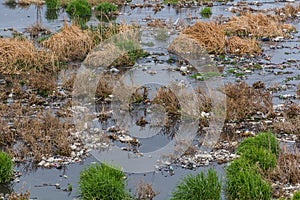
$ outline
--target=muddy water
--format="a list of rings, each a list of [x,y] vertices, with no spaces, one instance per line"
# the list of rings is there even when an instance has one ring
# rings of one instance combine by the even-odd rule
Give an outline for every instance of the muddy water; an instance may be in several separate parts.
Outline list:
[[[80,171],[89,164],[98,161],[93,157],[89,157],[82,163],[71,164],[62,169],[44,169],[40,168],[28,171],[24,169],[24,165],[16,168],[24,174],[20,177],[20,182],[7,185],[0,185],[0,192],[7,193],[13,190],[18,192],[30,189],[32,199],[71,199],[78,198],[77,186]],[[246,75],[245,81],[250,84],[262,79],[268,87],[274,84],[286,84],[285,81],[288,77],[299,75],[299,43],[297,34],[293,40],[277,43],[271,42],[262,44],[266,53],[271,57],[271,61],[261,60],[261,64],[274,64],[274,68],[264,68],[260,70],[255,70]],[[32,26],[39,21],[50,30],[55,31],[62,27],[64,19],[69,19],[67,14],[62,9],[58,14],[57,20],[46,20],[46,6],[39,8],[32,6],[22,8],[18,7],[10,8],[0,3],[0,35],[5,36],[11,36],[12,31],[6,31],[6,29],[12,28],[17,31],[24,32],[26,27]],[[195,174],[201,171],[206,171],[210,167],[214,167],[217,171],[220,178],[224,179],[224,165],[215,165],[207,167],[201,167],[196,170],[187,170],[174,166],[174,170],[175,174],[171,176],[168,172],[163,170],[154,173],[136,174],[127,174],[128,189],[130,189],[134,195],[136,186],[141,179],[152,184],[155,191],[160,193],[155,199],[157,200],[168,199],[172,190],[182,177],[190,173]],[[151,8],[137,8],[133,10],[126,6],[121,9],[121,14],[116,21],[134,22],[142,25],[146,24],[145,18],[149,16],[153,18],[157,18],[174,23],[177,19],[181,18],[190,23],[194,21],[187,18],[201,18],[198,11],[202,8],[190,8],[174,9],[172,6],[163,8],[161,12],[154,13]],[[165,145],[171,140],[168,133],[158,134],[149,138],[140,138],[142,144],[139,150],[142,152],[152,151]],[[174,72],[170,73],[165,70],[167,60],[170,55],[166,55],[160,57],[164,64],[158,65],[151,63],[151,58],[142,60],[139,64],[141,68],[145,66],[156,71],[161,75],[165,72],[165,76],[171,79],[180,81],[180,76]],[[223,6],[217,3],[212,9],[213,17],[219,16],[221,13],[224,17],[232,14],[228,11],[235,2],[231,2]],[[279,98],[280,95],[286,94],[295,93],[295,85],[300,83],[298,79],[287,82],[293,86],[275,95],[274,103],[283,103],[285,100]],[[158,131],[146,126],[142,129],[137,126],[131,126],[131,132],[141,132],[141,135],[148,136]],[[266,2],[260,1],[264,3],[261,7],[251,6],[256,9],[262,9],[282,6],[284,3]],[[292,59],[297,60],[288,67],[282,68],[278,67],[283,63]],[[237,80],[234,76],[229,75],[224,78],[224,82],[233,82]],[[73,192],[66,192],[62,190],[66,188],[69,182],[73,187]],[[155,46],[152,48],[144,46],[144,48],[151,52],[160,51]],[[135,75],[141,76],[144,71],[138,70]],[[97,23],[97,20],[93,17],[89,23]],[[138,112],[132,122],[138,119],[140,112]],[[283,46],[272,50],[270,46]],[[300,26],[299,23],[294,23],[299,31]],[[154,75],[154,79],[160,80],[159,76]],[[132,3],[143,3],[143,1],[135,1]],[[99,126],[106,130],[105,125]],[[60,190],[54,185],[59,184]],[[152,41],[156,46],[158,41]],[[145,37],[145,42],[148,42]],[[164,50],[163,53],[168,53]],[[118,146],[123,146],[117,143]]]

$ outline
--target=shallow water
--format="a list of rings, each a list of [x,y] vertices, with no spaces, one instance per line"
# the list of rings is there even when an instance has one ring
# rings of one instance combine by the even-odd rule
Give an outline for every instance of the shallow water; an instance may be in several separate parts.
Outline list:
[[[78,197],[77,187],[80,172],[84,167],[97,160],[92,156],[87,158],[81,163],[72,164],[67,166],[63,169],[40,169],[25,171],[23,166],[16,168],[23,172],[19,183],[12,183],[12,185],[0,185],[0,193],[8,193],[12,190],[19,192],[29,189],[31,194],[31,198],[38,199],[73,199]],[[287,47],[299,47],[298,33],[294,40],[285,42],[275,43],[264,43],[265,53],[271,56],[271,60],[263,62],[279,65],[288,60],[293,59],[297,60],[295,64],[283,69],[278,69],[280,68],[256,70],[247,75],[245,82],[249,84],[262,80],[265,82],[267,87],[276,84],[274,83],[283,84],[287,77],[299,75],[299,56],[300,50],[296,48],[291,49]],[[37,18],[37,7],[33,6],[26,8],[10,8],[0,3],[0,35],[5,36],[10,36],[12,31],[6,31],[7,28],[13,28],[20,32],[24,32],[26,27],[32,26],[39,21],[47,28],[53,31],[59,30],[63,25],[65,19],[69,21],[68,15],[62,10],[58,13],[58,18],[55,20],[46,20],[46,6],[40,7],[40,19]],[[174,175],[171,176],[167,171],[159,171],[156,173],[142,173],[128,174],[128,188],[131,189],[133,194],[137,185],[142,178],[147,183],[152,183],[155,191],[160,193],[154,200],[167,199],[176,185],[185,175],[190,173],[195,174],[201,171],[207,171],[209,167],[215,168],[220,178],[224,178],[224,165],[213,164],[212,166],[200,167],[195,170],[187,170],[174,166]],[[143,83],[150,80],[154,83],[161,83],[161,79],[180,81],[183,77],[177,72],[170,72],[166,70],[169,67],[175,67],[166,62],[169,57],[167,51],[157,47],[162,46],[161,42],[150,39],[146,36],[142,36],[142,42],[154,42],[154,47],[143,46],[148,52],[162,52],[166,54],[157,58],[163,61],[162,64],[156,64],[152,62],[153,58],[143,59],[139,62],[139,68],[133,73],[134,79],[137,83]],[[186,16],[201,18],[199,11],[202,8],[184,8],[177,10],[172,7],[165,6],[161,11],[155,14],[151,8],[137,8],[133,10],[126,6],[121,9],[121,14],[117,19],[118,22],[133,22],[142,25],[146,24],[145,18],[150,15],[151,17],[173,22],[180,18],[184,19],[188,22],[194,22],[195,20],[189,21]],[[128,130],[132,133],[140,136],[140,140],[142,144],[138,149],[142,152],[151,152],[167,144],[171,141],[170,132],[160,132],[161,127],[155,128],[151,128],[147,125],[143,128],[135,125],[135,123],[144,112],[144,107],[140,110],[133,114],[131,128]],[[225,5],[216,4],[212,9],[213,14],[212,18],[221,14],[226,17],[232,15],[228,10],[234,2],[231,2]],[[283,2],[272,2],[264,3],[261,7],[253,6],[253,8],[258,9],[270,8],[282,6]],[[158,74],[145,78],[147,74],[142,70],[145,66],[149,70],[154,70]],[[276,95],[295,93],[295,86],[294,86],[285,91],[279,92]],[[224,82],[235,82],[236,78],[230,75],[223,78]],[[73,187],[73,191],[69,193],[61,190],[67,188],[67,183],[71,183]],[[113,123],[109,122],[106,124],[96,124],[101,128],[105,129]],[[269,49],[270,45],[281,45],[285,48],[275,49]],[[273,102],[277,104],[286,102],[284,100],[276,97]],[[294,80],[287,83],[294,85],[299,84],[299,80]],[[97,19],[93,16],[89,24],[97,23]],[[276,72],[290,72],[293,74],[283,74],[276,75]],[[58,189],[54,186],[48,186],[59,183],[62,189]],[[146,119],[160,118],[162,116],[152,116]],[[294,23],[299,31],[300,26],[299,23]],[[121,148],[124,144],[120,143],[115,144]],[[143,3],[143,1],[135,1],[132,3]],[[286,52],[293,53],[288,55]],[[207,21],[210,19],[202,19]]]

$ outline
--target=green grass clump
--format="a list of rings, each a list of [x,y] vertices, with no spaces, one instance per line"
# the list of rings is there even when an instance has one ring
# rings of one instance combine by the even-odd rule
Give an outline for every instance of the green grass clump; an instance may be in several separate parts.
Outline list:
[[[148,55],[150,54],[140,48],[139,43],[136,42],[132,40],[124,40],[120,41],[117,41],[115,44],[119,49],[125,52],[124,56],[123,56],[116,61],[115,65],[120,66],[125,65],[130,66],[134,65],[137,59]]]
[[[239,154],[243,154],[246,151],[252,146],[259,148],[263,148],[270,151],[277,156],[278,156],[280,150],[279,148],[279,144],[277,140],[274,135],[270,132],[266,132],[268,133],[261,133],[259,134],[255,137],[251,138],[247,138],[241,142],[237,149],[237,153]]]
[[[155,36],[156,40],[162,41],[166,41],[167,40],[169,36],[167,30],[165,28],[162,28],[158,29]]]
[[[300,191],[296,191],[293,195],[291,200],[300,200]]]
[[[45,16],[47,20],[54,20],[58,18],[59,6],[59,1],[57,0],[46,0],[46,11]]]
[[[199,73],[194,74],[189,77],[194,78],[198,80],[203,81],[207,80],[213,77],[216,77],[222,75],[218,72],[211,72],[201,73],[197,72]]]
[[[68,5],[66,9],[66,12],[73,18],[91,18],[89,17],[93,14],[92,13],[91,7],[87,1],[88,0],[72,0]]]
[[[180,0],[164,0],[163,3],[166,4],[170,5],[174,5],[178,4],[178,1]]]
[[[82,200],[100,199],[103,200],[119,199],[126,200],[131,198],[125,188],[124,173],[118,169],[103,163],[100,165],[98,164],[92,165],[85,169],[80,173],[79,188]]]
[[[228,200],[233,200],[237,199],[242,200],[247,200],[251,199],[260,200],[270,200],[271,196],[271,187],[269,183],[263,180],[261,176],[258,172],[258,167],[252,164],[247,160],[243,158],[239,158],[231,163],[226,169],[226,176],[227,180],[225,190]]]
[[[100,3],[96,8],[96,10],[100,12],[102,14],[108,15],[109,14],[112,12],[118,11],[117,10],[117,6],[111,3],[107,2],[102,2],[104,3]]]
[[[13,162],[10,156],[5,153],[0,151],[0,183],[4,183],[9,182],[13,174]]]
[[[261,148],[258,148],[254,146],[249,146],[249,148],[244,151],[242,155],[242,158],[244,158],[254,165],[254,164],[258,163],[259,167],[264,170],[273,169],[276,165],[276,155],[274,154],[270,151],[260,147]]]
[[[209,169],[209,170],[206,176],[205,176],[203,172],[200,173],[195,176],[189,175],[185,177],[179,185],[177,185],[176,189],[173,193],[171,199],[172,200],[187,200],[198,199],[215,200],[219,200],[221,196],[220,197],[221,187],[221,183],[218,178],[216,173],[213,169]]]
[[[200,13],[203,18],[209,18],[212,14],[211,8],[209,7],[203,7],[205,8],[201,9]]]

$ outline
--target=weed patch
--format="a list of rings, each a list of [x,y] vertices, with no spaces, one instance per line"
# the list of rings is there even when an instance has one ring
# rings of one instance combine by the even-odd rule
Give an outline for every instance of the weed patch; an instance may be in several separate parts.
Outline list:
[[[125,188],[125,184],[124,179],[125,176],[123,172],[118,169],[103,163],[101,165],[97,164],[91,165],[80,173],[79,188],[81,196],[81,199],[101,199],[105,200],[116,199],[130,199],[129,195]]]
[[[271,197],[271,187],[269,183],[263,180],[260,174],[258,173],[259,169],[251,164],[247,160],[243,158],[238,159],[233,161],[226,169],[226,176],[227,180],[225,189],[226,195],[229,200],[240,199],[245,200],[252,199],[269,200]]]
[[[89,19],[92,13],[91,7],[88,2],[87,0],[72,0],[67,6],[66,11],[71,17],[76,18],[84,18]]]
[[[175,190],[172,194],[171,200],[180,200],[201,199],[210,199],[219,200],[221,196],[221,182],[220,182],[216,173],[213,169],[209,169],[207,175],[206,175],[202,172],[198,174],[195,176],[189,175],[185,177],[179,185],[177,185]]]
[[[211,8],[209,7],[203,7],[205,8],[201,9],[200,13],[203,18],[209,18],[212,14]]]
[[[13,174],[13,163],[12,159],[9,155],[4,152],[1,152],[0,150],[0,183],[4,183],[9,182]]]
[[[111,3],[107,2],[102,2],[104,3],[100,3],[96,8],[96,10],[100,12],[100,14],[108,15],[112,13],[113,12],[117,11],[117,6]]]
[[[257,147],[250,144],[247,148],[242,154],[242,158],[244,158],[249,161],[252,165],[258,164],[260,168],[266,171],[270,169],[273,169],[276,165],[276,155],[275,155],[270,151],[262,147]],[[244,150],[246,147],[245,145]]]
[[[247,155],[247,151],[253,147],[258,148],[258,149],[261,148],[266,150],[269,151],[275,155],[278,155],[280,151],[278,142],[274,135],[272,133],[268,132],[269,133],[261,133],[259,134],[255,137],[251,138],[247,138],[243,140],[240,144],[237,149],[237,153],[242,154],[246,153]]]

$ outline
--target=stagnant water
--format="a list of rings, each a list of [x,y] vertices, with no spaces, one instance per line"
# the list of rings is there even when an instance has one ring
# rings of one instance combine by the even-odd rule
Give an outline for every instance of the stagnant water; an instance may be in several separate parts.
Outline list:
[[[73,199],[79,197],[76,189],[78,185],[80,171],[86,166],[93,162],[99,161],[92,156],[87,158],[81,163],[71,164],[66,166],[62,169],[45,169],[41,168],[26,170],[26,166],[22,166],[15,167],[23,173],[18,183],[14,182],[13,183],[0,186],[0,193],[8,193],[12,191],[19,192],[29,189],[31,194],[31,199],[41,199],[45,200],[60,199]],[[45,5],[41,7],[31,6],[26,8],[14,7],[9,7],[0,3],[0,36],[11,36],[11,28],[20,32],[24,32],[25,28],[33,25],[38,22],[47,28],[53,31],[57,31],[63,26],[64,20],[69,21],[68,15],[61,9],[57,14],[57,20],[46,20],[47,12]],[[280,43],[264,43],[265,53],[271,56],[270,62],[275,65],[291,59],[296,59],[296,64],[284,69],[264,69],[251,72],[247,76],[246,82],[251,84],[259,80],[265,81],[267,87],[276,83],[283,84],[287,77],[299,75],[299,49],[296,48],[290,49],[290,46],[295,47],[299,46],[299,42],[297,38],[300,34],[296,34],[294,40]],[[143,173],[127,174],[127,183],[133,194],[138,183],[142,179],[146,182],[153,184],[154,191],[159,192],[155,199],[157,200],[168,199],[172,190],[185,175],[190,173],[195,174],[201,171],[206,171],[211,167],[215,168],[220,178],[224,179],[224,167],[226,164],[220,165],[214,164],[209,166],[197,168],[197,170],[186,170],[179,167],[174,169],[175,174],[171,176],[167,171],[163,171],[147,173]],[[186,16],[202,18],[199,14],[200,7],[190,8],[185,8],[178,10],[167,6],[159,12],[155,14],[151,8],[137,8],[133,10],[128,6],[124,6],[121,10],[121,14],[117,19],[118,22],[131,22],[145,25],[146,23],[143,19],[149,16],[174,22],[178,19],[184,19],[191,24],[194,20],[188,20]],[[162,146],[171,140],[165,135],[158,135],[149,139],[145,139],[142,143],[140,150],[144,152],[151,151],[155,148]],[[233,15],[227,10],[236,2],[230,2],[226,5],[222,5],[218,3],[212,8],[213,18],[220,15],[227,16]],[[269,2],[260,1],[264,3],[262,7],[252,6],[257,9],[280,7],[285,3],[273,1]],[[140,61],[139,65],[149,67],[158,71],[158,73],[166,73],[166,70],[159,71],[157,65],[144,59]],[[224,78],[224,82],[233,82],[237,80],[234,76],[230,75]],[[278,96],[295,92],[295,88],[293,87],[278,94]],[[169,56],[161,57],[164,62],[161,68],[168,68],[166,62]],[[72,184],[73,189],[70,193],[62,190],[67,188],[68,183]],[[88,24],[97,24],[98,20],[93,16]],[[283,103],[284,99],[274,98],[274,104]],[[269,45],[280,45],[285,48],[270,49]],[[131,131],[140,131],[139,127],[133,125]],[[288,84],[299,84],[299,80],[292,80]],[[146,126],[144,130],[144,134],[153,130]],[[299,31],[300,26],[296,20],[295,25]],[[275,73],[276,71],[283,72],[292,72],[288,74],[284,73]],[[161,51],[154,46],[153,51]],[[135,1],[132,3],[142,3],[142,1]],[[60,190],[54,185],[59,184]],[[135,73],[142,73],[142,70]],[[290,54],[285,52],[293,52]],[[201,19],[207,21],[208,19]],[[267,62],[262,60],[261,62]]]

